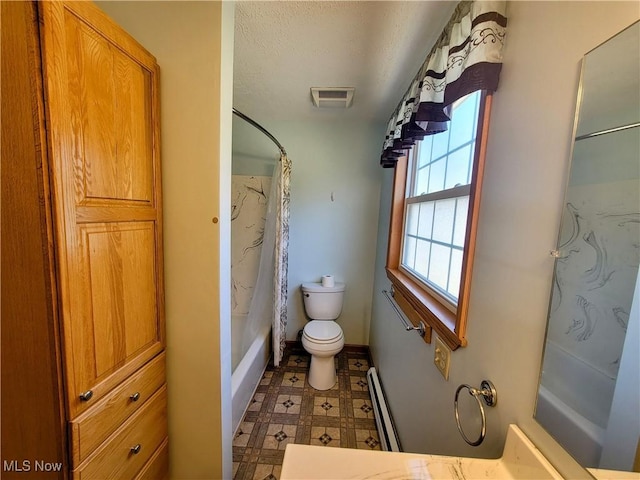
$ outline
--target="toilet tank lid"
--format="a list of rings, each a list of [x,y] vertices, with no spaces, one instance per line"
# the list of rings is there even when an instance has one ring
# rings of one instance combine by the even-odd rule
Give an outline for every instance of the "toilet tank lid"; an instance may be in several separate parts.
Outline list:
[[[345,284],[336,282],[333,287],[325,287],[320,283],[303,283],[301,287],[303,292],[318,293],[328,293],[343,292],[345,289]]]

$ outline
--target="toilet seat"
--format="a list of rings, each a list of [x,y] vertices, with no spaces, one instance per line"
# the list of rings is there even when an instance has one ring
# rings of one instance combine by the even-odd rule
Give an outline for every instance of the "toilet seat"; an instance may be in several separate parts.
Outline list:
[[[335,321],[313,320],[303,328],[303,336],[309,341],[316,344],[328,344],[337,342],[344,336],[341,328]]]

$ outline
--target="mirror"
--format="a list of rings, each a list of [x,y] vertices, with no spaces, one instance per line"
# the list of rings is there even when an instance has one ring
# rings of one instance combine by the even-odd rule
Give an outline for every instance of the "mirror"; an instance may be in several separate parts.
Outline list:
[[[640,346],[638,268],[640,260],[640,23],[635,23],[583,57],[572,158],[557,249],[547,329],[535,418],[583,467],[630,471],[638,468],[640,429]]]

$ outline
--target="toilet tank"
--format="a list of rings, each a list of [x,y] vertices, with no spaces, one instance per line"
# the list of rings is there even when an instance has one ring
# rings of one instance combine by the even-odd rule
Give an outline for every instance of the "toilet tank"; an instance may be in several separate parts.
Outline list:
[[[332,287],[323,287],[321,283],[304,283],[301,287],[305,309],[308,316],[313,320],[334,320],[338,318],[342,309],[345,287],[344,283],[337,283]]]

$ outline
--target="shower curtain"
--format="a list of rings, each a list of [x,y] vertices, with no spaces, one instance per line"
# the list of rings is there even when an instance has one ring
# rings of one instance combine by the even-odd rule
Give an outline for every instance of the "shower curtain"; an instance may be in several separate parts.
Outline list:
[[[289,219],[290,181],[291,163],[286,154],[282,154],[274,169],[268,200],[261,254],[257,277],[248,313],[246,326],[242,340],[242,350],[246,351],[258,334],[271,326],[274,358],[274,365],[278,366],[282,358],[285,342],[288,287],[287,281],[288,265]]]

